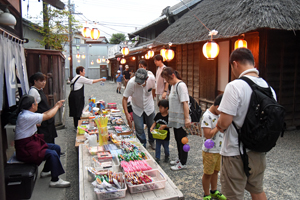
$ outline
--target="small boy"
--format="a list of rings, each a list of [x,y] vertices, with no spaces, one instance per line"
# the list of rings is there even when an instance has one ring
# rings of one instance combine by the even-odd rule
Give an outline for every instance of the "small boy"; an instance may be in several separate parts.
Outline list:
[[[202,182],[204,193],[203,200],[211,200],[212,198],[216,198],[220,200],[226,200],[227,198],[217,190],[217,185],[218,173],[220,170],[221,161],[221,157],[220,152],[223,139],[223,133],[219,132],[216,127],[217,121],[219,117],[220,112],[217,110],[220,104],[223,95],[221,94],[216,97],[213,105],[203,114],[202,118],[201,127],[203,131],[204,135],[202,151],[203,161],[203,171],[204,173],[202,178]],[[204,144],[206,139],[210,139],[214,141],[214,146],[210,149],[206,148]],[[211,190],[209,191],[210,186],[211,186]]]
[[[153,129],[166,130],[167,130],[167,136],[164,140],[156,139],[155,159],[158,164],[159,164],[160,160],[161,148],[161,144],[164,148],[165,157],[164,162],[169,162],[169,148],[170,132],[168,126],[167,128],[168,121],[168,117],[169,101],[164,99],[158,102],[159,111],[156,115],[154,119],[154,122],[150,129],[150,130],[152,133]]]
[[[122,79],[123,78],[121,74],[121,71],[119,70],[117,71],[116,80],[117,84],[117,88],[116,92],[120,94],[121,94]]]

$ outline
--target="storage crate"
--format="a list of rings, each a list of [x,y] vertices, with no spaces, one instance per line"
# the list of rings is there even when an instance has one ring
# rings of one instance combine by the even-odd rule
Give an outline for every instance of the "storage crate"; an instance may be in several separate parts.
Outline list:
[[[96,194],[98,200],[113,199],[124,198],[126,195],[127,185],[125,183],[123,176],[121,176],[121,181],[124,182],[124,187],[123,189],[119,189],[115,191],[98,192],[96,191],[95,190]],[[121,174],[123,173],[119,173],[117,174]]]
[[[152,133],[153,137],[153,138],[163,140],[167,137],[167,132],[169,131],[165,130],[153,129],[157,132],[159,133]]]
[[[145,171],[144,173],[149,176],[153,179],[153,182],[151,183],[135,185],[130,186],[129,184],[128,186],[130,193],[134,194],[135,193],[145,192],[149,191],[154,190],[165,188],[166,179],[161,173],[159,170],[152,170],[148,171]]]

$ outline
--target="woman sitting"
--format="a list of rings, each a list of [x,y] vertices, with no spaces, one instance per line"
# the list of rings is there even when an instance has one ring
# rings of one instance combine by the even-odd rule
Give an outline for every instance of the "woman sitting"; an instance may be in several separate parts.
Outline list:
[[[65,172],[60,161],[60,146],[50,143],[46,143],[43,138],[43,134],[37,134],[37,125],[41,124],[43,121],[48,120],[54,116],[58,110],[63,104],[64,100],[58,101],[53,108],[43,113],[35,113],[38,109],[38,105],[34,97],[27,95],[23,95],[19,103],[18,115],[15,132],[15,146],[17,159],[26,163],[32,163],[40,165],[43,160],[46,161],[43,169],[41,173],[41,178],[51,176],[50,187],[57,187],[61,188],[70,186],[70,182],[63,180],[57,177]]]

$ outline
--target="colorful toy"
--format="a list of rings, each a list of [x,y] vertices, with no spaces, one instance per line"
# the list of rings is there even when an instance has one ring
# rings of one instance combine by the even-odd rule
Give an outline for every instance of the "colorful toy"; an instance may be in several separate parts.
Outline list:
[[[183,147],[183,149],[186,153],[187,152],[190,150],[190,146],[187,144],[186,143]]]
[[[210,149],[214,147],[214,141],[210,139],[208,139],[204,142],[204,146],[208,149]]]
[[[183,137],[181,141],[183,145],[184,144],[187,144],[189,140],[188,139],[187,137]]]

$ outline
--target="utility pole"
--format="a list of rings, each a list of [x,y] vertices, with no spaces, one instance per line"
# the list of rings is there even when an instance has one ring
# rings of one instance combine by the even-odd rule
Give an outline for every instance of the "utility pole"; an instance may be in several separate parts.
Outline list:
[[[72,48],[72,36],[73,38],[72,33],[72,21],[71,16],[72,18],[72,12],[71,7],[70,0],[68,0],[69,17],[69,49],[70,57],[69,64],[70,62],[69,67],[70,73],[69,80],[71,81],[73,78],[73,63]]]

